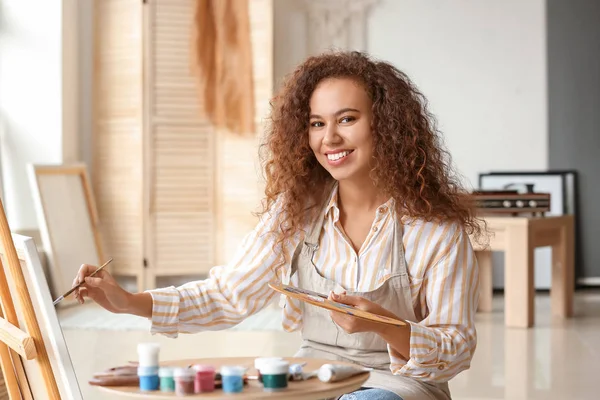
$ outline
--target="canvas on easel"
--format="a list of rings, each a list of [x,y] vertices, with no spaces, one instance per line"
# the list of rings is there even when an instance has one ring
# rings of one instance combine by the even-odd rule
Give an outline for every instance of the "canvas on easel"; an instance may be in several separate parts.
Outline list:
[[[78,400],[82,398],[64,340],[33,239],[11,233],[1,201],[0,202],[0,298],[2,306],[2,318],[0,318],[0,363],[8,391],[11,399],[37,400],[46,399],[69,399]]]

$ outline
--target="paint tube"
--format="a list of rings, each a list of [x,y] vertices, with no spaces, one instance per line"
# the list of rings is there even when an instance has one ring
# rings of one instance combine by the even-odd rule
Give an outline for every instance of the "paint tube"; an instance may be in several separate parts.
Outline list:
[[[334,382],[342,380],[366,372],[370,371],[373,369],[359,366],[345,365],[329,364],[325,364],[320,367],[318,374],[318,379],[322,382]]]

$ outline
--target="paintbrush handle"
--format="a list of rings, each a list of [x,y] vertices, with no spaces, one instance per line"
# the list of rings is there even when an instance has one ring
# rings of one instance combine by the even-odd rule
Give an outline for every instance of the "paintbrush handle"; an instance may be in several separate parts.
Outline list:
[[[63,299],[67,297],[80,287],[85,282],[81,282],[69,290],[65,293],[58,299],[54,302],[56,302]],[[94,276],[106,266],[111,262],[114,260],[111,258],[107,261],[104,264],[98,268],[92,273],[88,277],[92,277]]]

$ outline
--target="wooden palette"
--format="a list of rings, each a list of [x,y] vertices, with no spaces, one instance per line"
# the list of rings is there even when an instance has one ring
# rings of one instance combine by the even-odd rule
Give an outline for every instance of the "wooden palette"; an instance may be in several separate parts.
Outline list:
[[[343,313],[371,321],[397,326],[406,326],[408,322],[401,320],[387,317],[362,310],[350,305],[337,302],[330,300],[326,295],[288,285],[282,284],[269,283],[269,287],[285,295],[322,308]]]

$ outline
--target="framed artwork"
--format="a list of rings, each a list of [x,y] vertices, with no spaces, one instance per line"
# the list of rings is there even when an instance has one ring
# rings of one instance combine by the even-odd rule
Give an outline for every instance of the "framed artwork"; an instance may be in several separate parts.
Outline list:
[[[84,164],[62,165],[37,165],[29,164],[28,169],[30,183],[44,250],[48,256],[48,265],[51,295],[55,299],[71,288],[72,282],[82,264],[100,265],[104,261],[98,217],[88,174]],[[63,305],[73,304],[76,300],[71,296],[58,304],[57,308]]]

